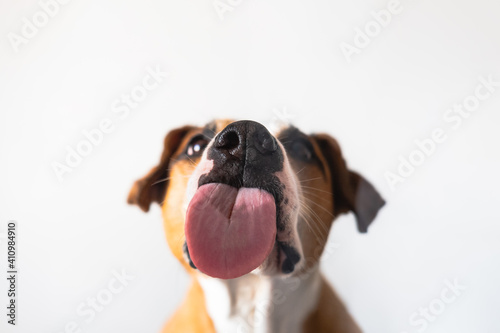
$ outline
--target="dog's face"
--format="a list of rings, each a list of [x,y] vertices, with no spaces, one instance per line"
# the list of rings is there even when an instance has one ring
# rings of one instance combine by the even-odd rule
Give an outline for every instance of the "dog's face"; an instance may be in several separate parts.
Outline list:
[[[325,245],[331,225],[337,215],[351,211],[355,213],[359,231],[365,232],[384,202],[373,186],[358,174],[347,169],[337,142],[326,134],[306,135],[294,127],[284,128],[273,135],[261,124],[255,122],[222,120],[212,122],[203,127],[187,126],[173,130],[166,137],[160,163],[134,185],[129,195],[129,202],[148,212],[151,202],[156,202],[162,205],[166,236],[172,252],[190,272],[201,272],[209,276],[226,279],[238,277],[251,272],[266,275],[285,275],[302,274],[317,264]]]

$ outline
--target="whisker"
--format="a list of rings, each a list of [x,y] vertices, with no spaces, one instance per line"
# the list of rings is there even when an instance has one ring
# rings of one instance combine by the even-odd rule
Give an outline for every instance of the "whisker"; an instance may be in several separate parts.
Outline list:
[[[304,167],[297,172],[296,171],[296,175],[297,175],[305,169],[307,167]]]
[[[157,181],[152,184],[151,185],[151,186],[164,182],[168,181],[170,178],[171,177],[167,177],[163,179],[161,179]]]
[[[328,234],[328,229],[324,224],[322,220],[319,216],[308,204],[303,201],[302,202],[303,207],[310,217],[315,221],[316,221],[316,227],[321,236],[317,238],[324,240],[327,236],[323,236],[323,234],[329,235]]]
[[[317,178],[312,178],[298,181],[301,183],[306,182],[308,182],[314,180],[323,179],[323,177],[315,177]]]
[[[326,234],[328,233],[328,229],[319,216],[309,205],[305,205],[304,208],[306,208],[310,214],[310,215],[315,217],[317,222],[321,226],[323,230]],[[318,229],[320,230],[321,233],[321,230],[318,225]]]
[[[328,203],[330,202],[331,197],[329,196],[325,197],[325,195],[312,192],[308,192],[310,191],[306,189],[302,189],[302,193],[305,194],[309,195],[314,196],[315,199],[322,200]]]
[[[322,239],[324,237],[321,237],[321,232],[319,236],[318,234],[318,231],[314,228],[312,226],[309,220],[312,217],[305,214],[307,213],[299,211],[299,214],[302,218],[311,231],[314,237],[318,239]]]
[[[313,190],[324,193],[331,195],[333,195],[333,193],[331,193],[331,192],[320,189],[318,189],[314,187],[304,185],[300,185],[304,188],[308,189]]]
[[[304,198],[307,200],[316,205],[325,212],[331,216],[332,216],[333,219],[334,215],[329,211],[321,205],[318,203],[308,198]]]

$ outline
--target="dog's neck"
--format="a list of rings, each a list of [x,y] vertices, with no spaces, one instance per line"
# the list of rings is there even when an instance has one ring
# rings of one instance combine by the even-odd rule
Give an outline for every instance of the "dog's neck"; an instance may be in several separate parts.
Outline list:
[[[303,324],[318,302],[321,285],[321,277],[317,266],[306,274],[299,277],[282,278],[276,277],[268,277],[255,274],[249,274],[233,280],[223,280],[199,276],[199,280],[205,295],[207,310],[213,322],[217,332],[254,333],[290,333],[301,332]]]

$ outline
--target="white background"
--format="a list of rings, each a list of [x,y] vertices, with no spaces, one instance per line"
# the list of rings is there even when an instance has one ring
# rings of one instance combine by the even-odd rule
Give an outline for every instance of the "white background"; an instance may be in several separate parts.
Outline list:
[[[30,18],[41,9],[36,0],[0,1],[0,232],[5,232],[8,219],[19,221],[19,268],[18,327],[6,325],[6,280],[0,282],[0,331],[61,333],[68,322],[75,321],[83,332],[158,332],[182,299],[189,280],[166,246],[159,206],[146,214],[124,202],[131,184],[157,162],[165,133],[174,127],[188,123],[201,125],[215,117],[253,119],[269,125],[278,110],[286,110],[304,132],[327,132],[338,138],[350,167],[368,177],[389,202],[365,236],[357,233],[352,214],[337,219],[330,238],[339,248],[321,264],[324,271],[365,332],[417,332],[419,327],[410,325],[409,317],[421,307],[428,307],[446,287],[444,280],[456,280],[467,289],[430,324],[425,332],[499,332],[500,286],[499,137],[500,88],[456,129],[442,119],[448,109],[473,94],[481,76],[500,80],[500,5],[496,1],[402,0],[402,10],[349,64],[338,46],[343,42],[353,44],[356,27],[362,28],[372,19],[369,12],[386,8],[387,1],[284,1],[244,0],[220,20],[210,0],[176,1],[72,0],[16,52],[7,38],[9,33],[21,34],[24,17]],[[50,165],[55,161],[64,163],[67,145],[74,148],[84,138],[81,130],[92,130],[105,118],[112,119],[116,128],[60,183]],[[406,157],[418,147],[413,141],[428,138],[437,126],[446,131],[447,139],[393,192],[383,174],[397,171],[399,154]],[[123,120],[111,111],[113,102],[142,82],[148,66],[169,72],[169,77]],[[124,270],[136,278],[88,323],[75,312],[79,305],[102,291],[113,277],[113,270]],[[0,262],[2,271],[6,270],[5,242],[3,238]]]

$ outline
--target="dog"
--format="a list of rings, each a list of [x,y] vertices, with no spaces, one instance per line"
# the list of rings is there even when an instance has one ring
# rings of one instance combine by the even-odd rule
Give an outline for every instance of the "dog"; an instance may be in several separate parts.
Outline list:
[[[273,135],[262,124],[252,121],[215,120],[202,127],[186,126],[172,130],[167,134],[159,163],[142,178],[135,182],[128,196],[128,203],[137,205],[146,213],[153,202],[161,205],[166,237],[171,251],[192,277],[192,282],[184,301],[164,327],[162,332],[202,333],[263,332],[283,333],[308,332],[362,332],[346,308],[320,272],[319,263],[333,220],[339,215],[353,211],[359,232],[365,233],[385,202],[373,186],[359,174],[347,168],[337,141],[327,134],[306,135],[294,126],[285,126]]]

